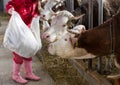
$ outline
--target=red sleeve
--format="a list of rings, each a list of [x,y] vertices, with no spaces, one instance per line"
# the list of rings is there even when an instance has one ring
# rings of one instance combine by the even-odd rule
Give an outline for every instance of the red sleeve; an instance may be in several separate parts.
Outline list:
[[[8,10],[12,7],[16,10],[21,7],[21,4],[22,6],[25,1],[26,0],[11,0],[7,3],[6,8],[6,12],[8,12]]]
[[[8,11],[12,6],[14,9],[14,4],[15,4],[12,0],[8,2],[6,6],[6,12],[8,12]]]

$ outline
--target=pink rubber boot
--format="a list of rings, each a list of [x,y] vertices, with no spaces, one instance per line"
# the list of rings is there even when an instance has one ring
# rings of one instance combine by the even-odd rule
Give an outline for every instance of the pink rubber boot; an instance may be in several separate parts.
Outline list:
[[[28,82],[28,81],[21,77],[20,74],[20,70],[21,64],[16,64],[14,61],[13,64],[13,72],[12,79],[18,83],[25,84]]]
[[[37,81],[40,80],[40,77],[36,76],[32,71],[32,61],[28,61],[24,60],[24,66],[25,74],[25,78],[28,79]]]

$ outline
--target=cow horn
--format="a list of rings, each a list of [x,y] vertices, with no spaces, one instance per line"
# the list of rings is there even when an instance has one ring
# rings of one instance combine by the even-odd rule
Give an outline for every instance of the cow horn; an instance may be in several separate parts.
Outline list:
[[[77,20],[86,15],[84,14],[83,14],[79,16],[72,17],[71,20]]]
[[[70,24],[70,28],[72,24],[73,27],[74,25],[72,21],[77,20],[84,16],[86,14],[82,14],[82,15],[75,17],[73,17],[67,21],[68,28]]]

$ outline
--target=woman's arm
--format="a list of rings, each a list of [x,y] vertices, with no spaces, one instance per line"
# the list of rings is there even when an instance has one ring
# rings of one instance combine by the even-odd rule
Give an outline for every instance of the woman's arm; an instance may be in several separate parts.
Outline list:
[[[10,14],[11,14],[14,9],[14,2],[12,0],[8,2],[6,6],[6,12]]]

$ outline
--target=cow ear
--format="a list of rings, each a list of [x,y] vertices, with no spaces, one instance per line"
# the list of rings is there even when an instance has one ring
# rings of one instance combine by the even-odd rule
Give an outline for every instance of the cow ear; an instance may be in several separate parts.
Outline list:
[[[85,26],[84,28],[83,26],[81,33],[84,33],[86,30]]]

